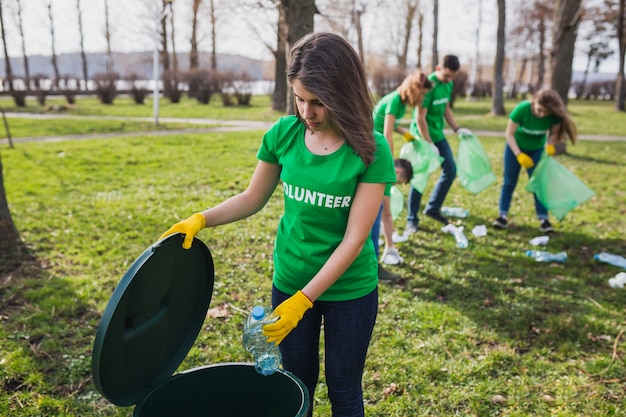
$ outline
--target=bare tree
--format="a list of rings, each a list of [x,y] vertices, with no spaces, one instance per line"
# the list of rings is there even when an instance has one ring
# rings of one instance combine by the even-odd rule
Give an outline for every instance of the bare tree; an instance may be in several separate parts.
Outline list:
[[[211,69],[217,70],[217,42],[216,33],[217,19],[218,21],[214,0],[210,0],[210,10],[211,32]]]
[[[479,0],[478,9],[478,18],[476,27],[475,38],[475,57],[472,70],[470,77],[469,84],[469,89],[468,100],[474,96],[475,92],[475,87],[480,77],[480,29],[482,25],[483,11],[483,0]]]
[[[167,4],[171,2],[171,0],[162,0],[162,7],[160,15],[160,21],[161,29],[159,34],[161,41],[161,62],[163,69],[163,73],[167,72],[170,68],[168,40],[167,25]]]
[[[417,27],[418,31],[417,48],[417,60],[416,67],[421,69],[422,65],[423,43],[424,24],[425,12],[422,10],[420,2],[420,7],[417,13]]]
[[[535,0],[531,3],[524,3],[517,11],[512,28],[510,32],[510,38],[513,42],[512,44],[521,57],[523,63],[533,62],[535,66],[532,71],[536,74],[536,79],[530,79],[531,89],[541,88],[544,84],[546,69],[546,46],[550,40],[549,35],[551,27],[551,23],[554,12],[552,1],[540,0]]]
[[[616,102],[615,106],[618,111],[626,111],[626,82],[625,78],[626,44],[626,30],[625,26],[626,14],[625,6],[626,0],[619,0],[616,28],[617,36],[619,47],[619,68],[616,85]]]
[[[87,89],[88,77],[88,69],[87,62],[84,45],[84,37],[82,17],[81,6],[81,0],[76,0],[76,4],[78,20],[79,33],[80,47],[83,73],[83,77],[85,89]]]
[[[25,34],[23,26],[23,20],[22,11],[21,0],[16,0],[17,10],[17,24],[19,31],[21,39],[21,46],[24,65],[24,69],[27,89],[29,89],[29,84],[28,80],[30,79],[30,73],[28,55],[27,57],[26,49]]]
[[[403,2],[404,10],[401,12],[404,16],[404,26],[403,37],[401,41],[401,48],[398,57],[398,65],[402,70],[406,70],[407,66],[409,43],[411,39],[415,16],[417,15],[419,8],[419,0],[406,0]]]
[[[432,42],[433,40],[432,49],[432,70],[435,71],[439,61],[438,56],[438,18],[439,0],[433,0],[433,33]]]
[[[109,21],[109,11],[108,0],[104,0],[105,16],[105,34],[106,46],[106,72],[110,73],[114,71],[114,65],[112,56],[111,41],[111,35]]]
[[[557,0],[555,6],[553,33],[553,42],[551,52],[551,78],[550,87],[558,92],[564,102],[567,103],[568,99],[568,93],[571,83],[573,57],[578,27],[580,23],[583,11],[582,0]]]
[[[286,50],[289,51],[296,42],[306,34],[313,32],[314,28],[314,16],[318,11],[314,0],[280,0],[280,7],[282,7],[285,19],[284,20],[286,28]],[[294,110],[293,106],[294,100],[293,95],[288,93],[286,111],[293,114]]]
[[[54,24],[52,8],[52,0],[49,0],[47,5],[49,21],[50,21],[51,46],[51,57],[55,78],[54,76],[53,84],[55,88],[58,87],[58,83],[60,79],[60,75],[58,66],[57,61],[56,49],[55,44],[55,39]]]
[[[191,31],[190,46],[189,61],[190,59],[189,67],[191,71],[197,70],[199,66],[198,43],[198,16],[200,7],[202,3],[202,0],[192,0],[192,10]]]
[[[498,16],[497,39],[496,53],[494,67],[494,82],[493,93],[492,114],[500,116],[505,115],[503,91],[503,75],[505,52],[505,35],[506,7],[505,0],[497,0],[498,8]]]
[[[8,54],[5,27],[3,13],[4,9],[2,0],[0,0],[0,30],[2,38],[5,61],[5,73],[9,88],[9,92],[13,93],[14,89],[12,69],[9,55]]]
[[[23,243],[12,219],[7,200],[3,179],[3,169],[1,157],[0,158],[0,237],[0,262],[0,274],[4,274],[11,271],[4,270],[7,264],[14,264],[8,267],[10,268],[15,265],[16,261],[15,256],[16,249],[23,247]]]

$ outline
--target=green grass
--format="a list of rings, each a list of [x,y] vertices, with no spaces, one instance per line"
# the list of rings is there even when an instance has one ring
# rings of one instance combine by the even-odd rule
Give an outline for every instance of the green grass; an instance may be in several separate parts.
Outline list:
[[[187,123],[168,123],[161,121],[157,127],[152,121],[115,120],[79,119],[54,118],[49,119],[7,118],[10,119],[9,126],[11,138],[38,137],[68,135],[103,134],[121,134],[134,132],[157,131],[163,131],[216,126],[218,123],[210,125],[194,125]],[[6,132],[3,128],[1,138],[7,138]]]
[[[76,98],[76,104],[69,107],[63,97],[49,97],[45,107],[39,106],[34,99],[28,99],[26,108],[16,107],[11,99],[5,96],[0,99],[0,107],[7,112],[16,112],[81,115],[100,115],[138,117],[151,117],[153,113],[153,101],[151,96],[146,99],[144,105],[137,105],[130,97],[121,96],[114,100],[114,104],[106,106],[100,104],[99,100],[93,97],[80,96]],[[253,96],[250,106],[223,106],[221,99],[218,95],[214,95],[208,105],[203,105],[194,100],[184,96],[179,103],[175,104],[164,98],[159,99],[159,117],[192,118],[220,119],[231,120],[274,120],[281,113],[271,110],[271,97],[264,95]]]
[[[478,239],[469,232],[476,225],[490,223],[496,215],[501,182],[503,137],[480,138],[499,181],[475,196],[455,182],[445,203],[469,209],[470,217],[460,220],[470,241],[468,249],[456,249],[454,239],[429,219],[422,219],[419,232],[398,247],[406,263],[391,269],[405,278],[398,285],[381,284],[379,314],[363,378],[368,416],[618,416],[626,414],[625,290],[609,288],[607,281],[620,270],[592,259],[601,250],[626,256],[625,188],[626,142],[582,141],[557,159],[595,191],[596,196],[568,214],[546,249],[569,253],[566,264],[539,264],[524,255],[529,240],[539,234],[530,195],[524,189],[527,179],[522,175],[511,207],[513,227],[501,233],[489,228],[488,235]],[[1,148],[4,180],[13,219],[37,261],[0,278],[0,416],[131,416],[132,409],[111,405],[96,391],[91,378],[91,351],[96,328],[113,289],[133,261],[174,222],[245,189],[252,172],[262,131],[239,133],[183,134],[172,136],[145,136],[85,141],[17,144],[16,149]],[[252,360],[239,344],[244,313],[256,304],[270,304],[272,238],[283,206],[279,189],[260,213],[244,221],[199,233],[216,261],[216,281],[211,307],[224,309],[225,317],[207,318],[199,336],[179,371],[213,363]],[[315,401],[316,415],[330,416],[323,375]],[[579,125],[606,127],[596,133],[608,133],[613,126],[581,117]],[[405,226],[404,213],[394,222],[400,231]],[[433,175],[425,192],[428,196],[436,179]],[[450,137],[453,150],[459,148],[456,138]],[[403,141],[397,137],[397,150]]]

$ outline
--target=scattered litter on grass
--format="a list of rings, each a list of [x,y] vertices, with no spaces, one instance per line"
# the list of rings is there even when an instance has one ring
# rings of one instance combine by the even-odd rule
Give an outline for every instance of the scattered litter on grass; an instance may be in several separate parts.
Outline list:
[[[530,240],[529,243],[535,246],[544,245],[546,245],[548,242],[550,238],[549,236],[539,236]]]

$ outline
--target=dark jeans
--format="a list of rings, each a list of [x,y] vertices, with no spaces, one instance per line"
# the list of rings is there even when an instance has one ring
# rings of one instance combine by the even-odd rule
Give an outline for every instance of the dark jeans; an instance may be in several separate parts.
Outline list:
[[[441,208],[456,175],[456,166],[451,149],[447,140],[447,138],[435,144],[439,151],[440,156],[444,158],[441,165],[442,172],[434,188],[429,201],[424,212],[440,212]],[[409,194],[407,221],[413,223],[416,227],[419,222],[418,213],[421,203],[422,194],[411,186]]]
[[[374,247],[376,257],[378,260],[379,252],[379,246],[380,228],[382,216],[383,205],[382,202],[376,219],[372,227],[371,233],[371,237]]]
[[[505,147],[504,158],[504,179],[499,202],[499,207],[500,215],[507,215],[511,204],[513,193],[517,184],[521,167],[514,153],[507,144]],[[535,164],[532,168],[528,169],[527,172],[530,178],[544,150],[543,148],[531,151],[521,150],[525,153],[532,159]],[[533,193],[535,204],[535,209],[538,219],[542,220],[548,218],[548,210],[539,201]]]
[[[332,417],[364,417],[364,410],[362,388],[362,377],[367,352],[377,314],[378,296],[378,288],[369,294],[354,300],[338,302],[316,301],[312,309],[308,310],[297,326],[283,341],[279,346],[283,357],[283,367],[301,379],[307,387],[310,395],[311,405],[309,416],[312,416],[315,388],[318,381],[320,365],[319,347],[322,318],[325,338],[325,371],[328,394],[332,407]],[[290,296],[273,287],[272,302],[274,308]]]

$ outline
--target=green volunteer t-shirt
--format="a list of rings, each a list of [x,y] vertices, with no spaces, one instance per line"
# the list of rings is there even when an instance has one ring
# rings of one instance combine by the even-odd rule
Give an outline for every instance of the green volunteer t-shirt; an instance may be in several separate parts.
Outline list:
[[[376,132],[384,133],[384,123],[386,115],[390,114],[394,116],[395,118],[394,128],[397,127],[400,121],[405,114],[406,110],[406,104],[404,104],[398,91],[396,89],[382,97],[380,101],[376,105],[373,111],[374,127]]]
[[[286,116],[279,119],[265,134],[257,156],[259,160],[280,165],[284,200],[284,214],[280,220],[275,241],[274,258],[274,285],[280,290],[288,294],[293,294],[304,287],[322,267],[342,240],[347,226],[348,216],[358,183],[394,183],[396,179],[391,152],[383,135],[374,132],[377,148],[374,161],[367,167],[361,159],[348,145],[344,144],[331,155],[314,155],[306,147],[304,140],[305,126],[296,116]],[[370,293],[377,285],[377,260],[371,239],[367,239],[364,247],[351,266],[319,299],[323,301],[344,301],[358,298]]]
[[[557,125],[561,123],[560,118],[554,114],[550,114],[545,117],[541,118],[533,114],[532,109],[532,103],[527,100],[517,105],[510,114],[509,118],[518,125],[514,134],[517,144],[521,150],[531,151],[543,148],[546,142],[547,132],[551,129],[553,125]]]
[[[422,102],[421,107],[427,109],[426,120],[430,136],[433,143],[439,142],[445,139],[444,131],[445,123],[444,116],[446,108],[451,99],[454,82],[443,83],[436,77],[436,73],[432,73],[428,77],[432,84],[432,88],[426,93]],[[414,111],[410,126],[410,132],[414,135],[420,137],[417,127],[418,108],[416,107]]]

